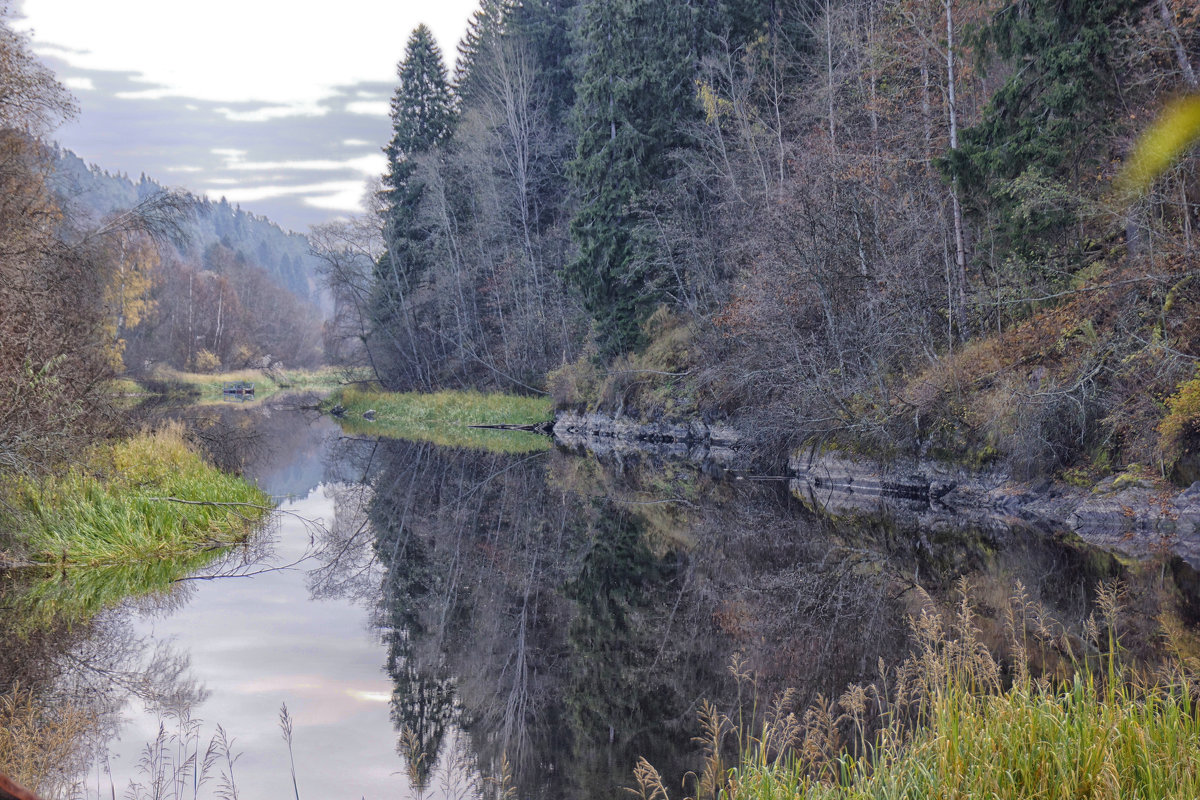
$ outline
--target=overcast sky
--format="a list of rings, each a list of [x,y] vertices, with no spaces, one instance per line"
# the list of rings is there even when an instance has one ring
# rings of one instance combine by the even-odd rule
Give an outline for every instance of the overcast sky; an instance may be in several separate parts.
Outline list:
[[[478,0],[334,0],[207,0],[199,4],[160,0],[17,0],[10,2],[15,27],[31,33],[34,49],[78,99],[82,113],[57,131],[57,140],[86,160],[136,179],[142,172],[164,184],[227,199],[296,231],[358,210],[366,179],[383,173],[382,147],[389,137],[388,102],[394,89],[396,67],[411,29],[423,21],[435,33],[450,68],[457,43]]]

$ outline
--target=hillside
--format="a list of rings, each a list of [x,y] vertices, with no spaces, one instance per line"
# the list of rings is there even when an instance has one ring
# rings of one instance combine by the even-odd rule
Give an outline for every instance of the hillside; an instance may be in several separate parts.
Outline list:
[[[390,388],[485,386],[552,391],[561,405],[643,417],[736,417],[775,466],[801,441],[834,442],[879,456],[915,455],[1088,481],[1125,469],[1148,468],[1183,482],[1200,474],[1199,286],[1195,283],[1200,157],[1184,151],[1132,188],[1120,181],[1135,143],[1176,97],[1199,93],[1200,19],[1194,4],[1172,0],[897,2],[720,3],[482,0],[461,45],[453,76],[427,28],[413,30],[398,69],[378,261],[366,314],[371,359]]]
[[[183,225],[187,239],[179,254],[185,259],[198,261],[213,244],[223,245],[245,260],[251,261],[264,270],[278,283],[302,300],[321,307],[327,307],[317,270],[318,260],[312,255],[309,240],[302,234],[286,231],[266,217],[246,212],[222,198],[215,202],[197,198],[196,214]],[[135,182],[124,174],[114,175],[95,165],[89,165],[70,150],[55,148],[51,183],[57,193],[76,208],[78,213],[86,213],[99,217],[129,209],[148,197],[168,188],[144,174]]]

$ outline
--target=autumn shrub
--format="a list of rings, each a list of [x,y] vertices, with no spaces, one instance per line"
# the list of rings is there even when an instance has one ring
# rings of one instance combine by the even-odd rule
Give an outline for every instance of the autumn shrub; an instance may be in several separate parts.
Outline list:
[[[547,374],[547,385],[556,407],[578,409],[582,410],[594,406],[599,396],[599,388],[602,381],[602,374],[595,361],[595,354],[586,352],[574,361],[566,363]]]
[[[1173,461],[1179,457],[1189,441],[1200,429],[1200,377],[1180,384],[1175,392],[1166,401],[1167,413],[1157,426],[1160,447],[1166,459]]]
[[[221,367],[221,363],[219,357],[210,351],[202,348],[196,352],[193,358],[192,366],[195,371],[201,373],[211,373],[219,371]]]
[[[45,797],[65,796],[71,786],[74,774],[85,765],[87,736],[96,728],[97,721],[86,709],[69,702],[48,703],[18,684],[11,687],[7,693],[0,696],[0,764],[10,777],[25,787]]]

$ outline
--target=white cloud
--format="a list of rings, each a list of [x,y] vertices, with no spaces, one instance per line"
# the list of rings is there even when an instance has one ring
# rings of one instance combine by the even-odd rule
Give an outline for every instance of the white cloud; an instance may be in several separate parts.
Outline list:
[[[204,171],[203,167],[187,165],[178,165],[176,166],[170,166],[166,168],[168,172],[179,173],[199,173]]]
[[[176,94],[169,89],[161,87],[149,89],[132,91],[123,91],[117,92],[113,95],[119,99],[134,100],[161,100]]]
[[[37,52],[51,53],[77,68],[134,72],[169,95],[223,103],[253,101],[300,108],[336,94],[336,87],[367,81],[393,82],[409,31],[423,21],[432,29],[449,64],[455,55],[457,42],[478,0],[443,0],[435,4],[408,2],[380,3],[376,0],[340,0],[334,11],[325,1],[297,0],[282,5],[275,0],[209,0],[204,3],[181,3],[158,0],[24,0],[21,30],[33,30]]]
[[[362,211],[362,200],[364,192],[364,186],[362,182],[348,182],[341,183],[341,188],[334,192],[310,195],[304,198],[305,205],[325,210],[357,213]]]
[[[64,78],[61,82],[68,88],[77,91],[95,91],[95,86],[92,78],[84,76],[73,76]]]
[[[353,170],[368,175],[376,175],[382,173],[386,167],[386,158],[381,152],[344,160],[322,159],[274,161],[244,161],[245,151],[233,150],[212,150],[215,154],[223,156],[225,160],[224,169],[247,172],[286,171],[334,171]]]
[[[329,110],[317,104],[306,104],[302,103],[291,106],[265,106],[261,108],[248,111],[240,111],[225,107],[219,107],[213,110],[223,115],[228,120],[238,122],[263,122],[271,120],[297,116],[324,116]]]
[[[265,200],[287,197],[300,197],[306,205],[332,210],[359,211],[363,188],[362,181],[350,180],[348,181],[331,181],[313,184],[291,185],[249,186],[231,188],[215,188],[209,191],[223,195],[230,203],[250,203]]]
[[[346,104],[346,110],[352,113],[359,114],[386,117],[390,115],[390,103],[382,101],[353,101]]]

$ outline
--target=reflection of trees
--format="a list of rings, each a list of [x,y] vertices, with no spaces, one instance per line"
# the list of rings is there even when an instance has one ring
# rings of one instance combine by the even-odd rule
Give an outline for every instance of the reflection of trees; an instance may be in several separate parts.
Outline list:
[[[393,710],[404,756],[424,789],[454,726],[466,733],[483,774],[496,774],[506,756],[521,796],[609,796],[615,785],[628,785],[635,757],[645,755],[669,774],[695,767],[691,742],[700,699],[733,702],[737,692],[727,667],[735,651],[758,677],[760,698],[785,687],[794,687],[802,705],[820,693],[836,697],[848,683],[876,678],[877,662],[898,663],[908,644],[906,617],[930,599],[949,596],[958,575],[971,577],[983,615],[1000,608],[1018,579],[1058,619],[1082,620],[1089,613],[1096,581],[1125,572],[1115,560],[1067,537],[1016,528],[999,531],[931,529],[892,520],[830,520],[803,509],[780,485],[722,481],[686,469],[625,463],[613,468],[558,452],[525,457],[447,451],[424,444],[389,442],[373,449],[368,511],[385,588],[381,614],[395,686]],[[1002,620],[982,620],[998,631]]]
[[[135,632],[127,617],[119,611],[104,614],[86,623],[58,624],[52,621],[45,627],[30,630],[16,615],[0,613],[0,726],[5,724],[3,708],[11,708],[12,700],[24,698],[33,715],[47,721],[47,725],[27,724],[5,733],[21,738],[14,742],[0,735],[0,762],[14,755],[4,749],[52,752],[54,761],[37,775],[21,776],[16,762],[4,765],[47,795],[67,794],[72,784],[116,732],[125,703],[135,700],[160,713],[184,714],[207,695],[191,675],[188,657],[166,643],[153,646]],[[6,598],[24,590],[19,581],[7,582],[0,594],[0,610],[7,606]]]
[[[315,397],[303,395],[280,395],[247,407],[234,404],[189,405],[149,404],[139,409],[138,414],[145,422],[155,423],[165,418],[185,422],[190,440],[199,446],[213,463],[223,470],[245,475],[270,494],[302,496],[325,480],[325,464],[322,455],[327,448],[330,436],[336,429],[330,421],[307,407],[315,404]],[[313,428],[327,429],[315,434]]]

